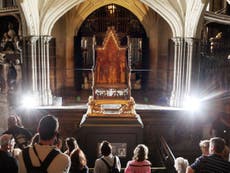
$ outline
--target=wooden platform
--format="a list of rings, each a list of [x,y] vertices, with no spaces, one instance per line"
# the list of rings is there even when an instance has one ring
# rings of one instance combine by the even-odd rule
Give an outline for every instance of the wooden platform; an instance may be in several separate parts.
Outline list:
[[[144,126],[142,121],[140,115],[137,114],[136,117],[131,117],[129,116],[123,117],[118,114],[110,114],[102,116],[87,116],[87,114],[84,114],[80,123],[80,127],[88,126],[101,126],[105,127],[109,126],[110,128],[111,126],[118,127],[116,126],[122,127],[120,126],[129,127],[139,127],[143,128]]]

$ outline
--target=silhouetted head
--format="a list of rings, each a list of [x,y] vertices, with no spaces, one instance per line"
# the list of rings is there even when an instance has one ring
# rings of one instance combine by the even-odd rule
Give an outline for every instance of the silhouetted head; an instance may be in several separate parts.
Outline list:
[[[80,169],[81,171],[84,167],[85,165],[86,167],[87,161],[85,155],[81,149],[79,148],[75,148],[71,153],[70,157],[71,159],[71,171],[79,170]],[[75,171],[77,172],[79,171]]]
[[[54,116],[50,115],[46,115],[48,116],[45,116],[40,120],[38,128],[38,132],[39,134],[40,140],[49,140],[55,137],[55,136],[58,132],[59,124],[58,119]]]
[[[75,148],[78,148],[78,144],[76,139],[73,137],[68,137],[70,138],[66,138],[65,143],[66,141],[66,146],[68,149],[70,154]]]
[[[111,144],[107,141],[103,141],[101,144],[100,149],[101,153],[103,156],[107,156],[111,154],[112,152],[112,148]]]
[[[224,150],[225,146],[225,140],[223,138],[219,137],[214,137],[210,139],[209,153],[212,154],[222,154]]]

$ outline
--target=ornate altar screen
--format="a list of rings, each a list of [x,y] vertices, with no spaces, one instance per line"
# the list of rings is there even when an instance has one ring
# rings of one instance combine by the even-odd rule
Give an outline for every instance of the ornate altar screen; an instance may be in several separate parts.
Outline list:
[[[114,29],[109,27],[106,34],[102,47],[96,47],[96,61],[95,65],[93,69],[92,96],[89,97],[87,113],[82,117],[81,126],[88,117],[99,117],[128,118],[134,118],[138,120],[141,125],[143,125],[141,120],[139,116],[135,111],[135,104],[134,100],[131,96],[130,77],[130,70],[127,63],[126,52],[127,47],[121,47],[118,38]]]

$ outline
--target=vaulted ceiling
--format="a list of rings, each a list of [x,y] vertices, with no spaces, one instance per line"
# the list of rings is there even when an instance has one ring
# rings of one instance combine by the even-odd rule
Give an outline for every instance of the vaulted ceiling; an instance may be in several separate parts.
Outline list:
[[[197,29],[199,28],[199,24],[203,12],[207,3],[207,0],[125,0],[127,1],[121,0],[70,0],[72,1],[66,0],[17,0],[21,8],[25,21],[25,27],[26,33],[23,35],[50,35],[55,22],[70,10],[75,8],[78,15],[78,20],[83,20],[92,12],[102,6],[113,3],[124,7],[128,9],[137,16],[138,19],[142,22],[144,26],[149,24],[148,20],[143,20],[144,18],[148,17],[150,8],[156,12],[166,20],[171,28],[174,37],[197,37]]]

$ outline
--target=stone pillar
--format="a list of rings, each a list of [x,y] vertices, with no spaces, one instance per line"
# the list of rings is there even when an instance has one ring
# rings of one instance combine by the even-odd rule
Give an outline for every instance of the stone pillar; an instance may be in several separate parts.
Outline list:
[[[174,68],[173,75],[173,85],[171,97],[170,104],[172,106],[179,106],[179,104],[180,100],[179,100],[181,93],[181,73],[181,64],[182,60],[181,60],[183,56],[182,57],[183,49],[183,38],[177,37],[176,38],[172,38],[172,40],[174,44]]]
[[[49,48],[49,42],[52,37],[50,36],[32,36],[24,38],[24,45],[25,47],[23,51],[23,60],[24,58],[23,68],[24,88],[26,88],[26,92],[33,96],[33,97],[37,99],[38,103],[38,105],[52,105],[52,96],[50,86],[50,74],[49,69],[50,71],[49,56],[50,55]]]
[[[200,64],[199,65],[200,59],[200,54],[199,56],[200,49],[199,51],[200,40],[195,38],[185,38],[186,48],[186,55],[187,59],[186,70],[186,74],[185,91],[184,96],[197,96],[199,93],[199,88],[198,84],[199,80],[199,76]]]
[[[42,36],[40,39],[40,47],[39,45],[41,52],[41,56],[40,58],[41,62],[40,77],[42,77],[38,80],[41,82],[40,85],[40,93],[41,105],[52,105],[52,95],[50,87],[50,73],[49,52],[49,41],[50,41],[52,37],[50,36]]]
[[[0,124],[0,133],[1,133],[7,129],[7,118],[9,117],[10,111],[9,104],[7,98],[7,94],[5,93],[0,93],[0,118],[1,119]]]
[[[174,43],[174,62],[173,83],[173,87],[171,97],[170,105],[173,106],[178,107],[182,107],[183,105],[184,99],[188,96],[192,95],[193,90],[194,89],[190,87],[196,85],[191,85],[198,82],[198,79],[195,79],[195,74],[194,76],[192,72],[197,72],[196,75],[197,76],[199,66],[197,66],[198,59],[197,52],[198,52],[197,48],[198,43],[197,39],[191,38],[187,38],[177,37],[172,39]]]

